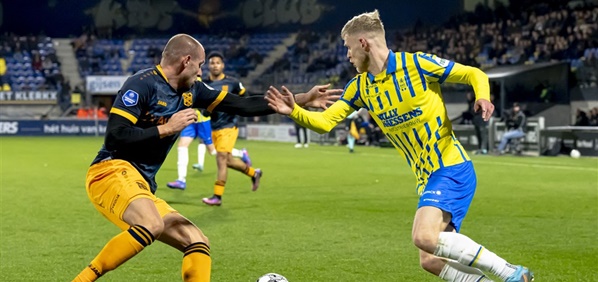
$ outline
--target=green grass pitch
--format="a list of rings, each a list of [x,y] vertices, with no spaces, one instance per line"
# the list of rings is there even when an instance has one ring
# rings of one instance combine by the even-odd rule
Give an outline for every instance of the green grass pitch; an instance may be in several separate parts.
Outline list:
[[[264,273],[275,272],[285,275],[291,282],[332,281],[440,281],[419,268],[417,251],[410,241],[411,226],[417,202],[414,176],[394,149],[357,147],[356,153],[350,155],[344,147],[313,145],[306,149],[295,149],[292,144],[238,141],[237,148],[247,147],[256,166],[265,171],[259,191],[251,192],[249,179],[240,173],[230,171],[223,206],[209,207],[201,204],[201,197],[211,195],[215,174],[215,161],[207,156],[205,172],[201,173],[190,170],[187,191],[168,190],[164,184],[176,178],[176,148],[172,151],[158,176],[158,195],[199,226],[211,239],[213,261],[212,280],[218,282],[254,281]],[[511,262],[526,264],[536,272],[537,281],[598,281],[598,158],[573,159],[566,157],[544,158],[472,156],[478,177],[478,191],[461,231]],[[103,142],[101,138],[46,137],[26,138],[0,137],[0,281],[70,281],[119,230],[100,215],[88,200],[84,187],[86,169]],[[103,277],[100,281],[180,281],[181,253],[160,243],[156,243],[121,267]],[[190,147],[192,164],[196,158],[196,142]]]

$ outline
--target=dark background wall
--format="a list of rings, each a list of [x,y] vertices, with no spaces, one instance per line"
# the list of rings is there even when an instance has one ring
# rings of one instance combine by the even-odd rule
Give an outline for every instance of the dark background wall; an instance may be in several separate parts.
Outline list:
[[[0,0],[0,31],[21,34],[37,34],[42,33],[54,37],[64,37],[81,34],[83,27],[95,26],[99,29],[109,30],[113,35],[124,36],[130,34],[153,35],[166,34],[170,35],[174,32],[199,33],[212,33],[233,30],[290,31],[305,28],[324,31],[338,32],[344,23],[356,14],[377,9],[381,11],[382,19],[388,28],[401,28],[413,26],[415,22],[419,20],[428,24],[440,24],[461,11],[463,6],[462,0],[434,1],[434,6],[430,5],[430,1],[404,1],[373,0],[365,1],[303,0],[243,0],[239,1],[225,0],[47,0]]]

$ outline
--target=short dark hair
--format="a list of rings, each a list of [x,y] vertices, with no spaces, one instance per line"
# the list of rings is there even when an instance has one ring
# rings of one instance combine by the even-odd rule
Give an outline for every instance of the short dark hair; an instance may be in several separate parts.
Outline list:
[[[209,60],[214,57],[219,57],[224,63],[224,56],[221,52],[215,51],[208,53],[207,59]]]

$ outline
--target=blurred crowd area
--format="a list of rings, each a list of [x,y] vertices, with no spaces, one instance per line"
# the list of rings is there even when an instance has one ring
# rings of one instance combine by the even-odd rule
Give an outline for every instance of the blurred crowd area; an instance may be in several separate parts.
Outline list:
[[[95,28],[86,28],[85,32],[80,36],[72,40],[72,46],[79,63],[79,71],[82,76],[91,75],[116,75],[131,74],[159,63],[161,56],[161,52],[167,41],[168,37],[144,38],[138,38],[126,40],[101,37]],[[194,35],[204,45],[207,53],[214,51],[221,52],[226,57],[227,73],[234,76],[245,77],[248,71],[253,70],[273,48],[281,42],[289,34],[241,34],[236,32],[215,35]]]
[[[589,109],[586,111],[583,110],[578,108],[576,112],[575,120],[573,124],[575,126],[598,126],[598,107],[594,107],[594,108]]]
[[[436,26],[418,22],[406,29],[398,30],[387,26],[387,42],[391,50],[412,52],[421,51],[434,54],[461,63],[487,69],[498,66],[560,61],[568,61],[580,87],[598,87],[598,6],[579,2],[548,0],[541,4],[524,4],[531,1],[511,1],[508,7],[497,1],[494,10],[479,4],[474,11],[455,16],[444,24]],[[67,110],[73,93],[84,99],[85,88],[82,82],[72,86],[68,79],[76,75],[83,79],[89,75],[128,75],[159,63],[162,49],[169,37],[111,38],[111,33],[100,32],[88,26],[80,36],[71,38],[70,43],[78,74],[62,74],[61,67],[61,57],[57,56],[55,39],[44,36],[20,36],[12,34],[0,35],[0,87],[5,91],[54,90],[59,92],[61,108]],[[248,87],[249,92],[260,93],[269,85],[295,85],[297,90],[316,84],[330,83],[336,87],[341,87],[357,73],[346,57],[347,51],[337,31],[318,31],[305,29],[294,32],[266,33],[244,33],[237,31],[215,35],[194,35],[204,46],[207,52],[218,51],[224,54],[226,66],[225,73],[240,78]],[[92,101],[78,101],[79,104],[88,104]],[[208,72],[205,64],[204,75]],[[382,19],[386,16],[383,10]]]
[[[412,52],[423,51],[464,64],[479,67],[483,69],[504,65],[530,64],[554,61],[568,61],[575,72],[581,87],[597,87],[598,57],[598,7],[594,5],[582,5],[572,6],[563,1],[554,1],[527,7],[507,7],[497,1],[497,7],[492,9],[479,4],[475,11],[456,16],[442,26],[431,26],[418,21],[410,28],[402,30],[394,30],[387,28],[387,42],[391,50]],[[329,32],[322,34],[315,31],[301,31],[295,44],[289,48],[289,52],[272,67],[271,73],[281,74],[283,83],[305,82],[312,83],[324,77],[332,81],[346,81],[355,74],[346,57],[346,49],[338,35]],[[293,75],[285,81],[285,77],[293,73],[306,75]]]
[[[0,36],[0,78],[3,90],[56,90],[61,88],[64,83],[68,83],[64,78],[60,70],[60,62],[58,58],[51,38],[44,36],[19,36],[12,34],[4,34]]]

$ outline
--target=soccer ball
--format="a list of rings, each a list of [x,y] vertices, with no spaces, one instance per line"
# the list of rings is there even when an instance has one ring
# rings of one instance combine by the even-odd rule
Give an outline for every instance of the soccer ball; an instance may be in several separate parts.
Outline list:
[[[288,280],[283,276],[279,274],[273,273],[269,273],[260,277],[256,282],[288,282]]]
[[[578,150],[574,149],[572,151],[571,149],[570,155],[572,158],[576,158],[576,159],[580,157],[581,155],[581,154]]]

